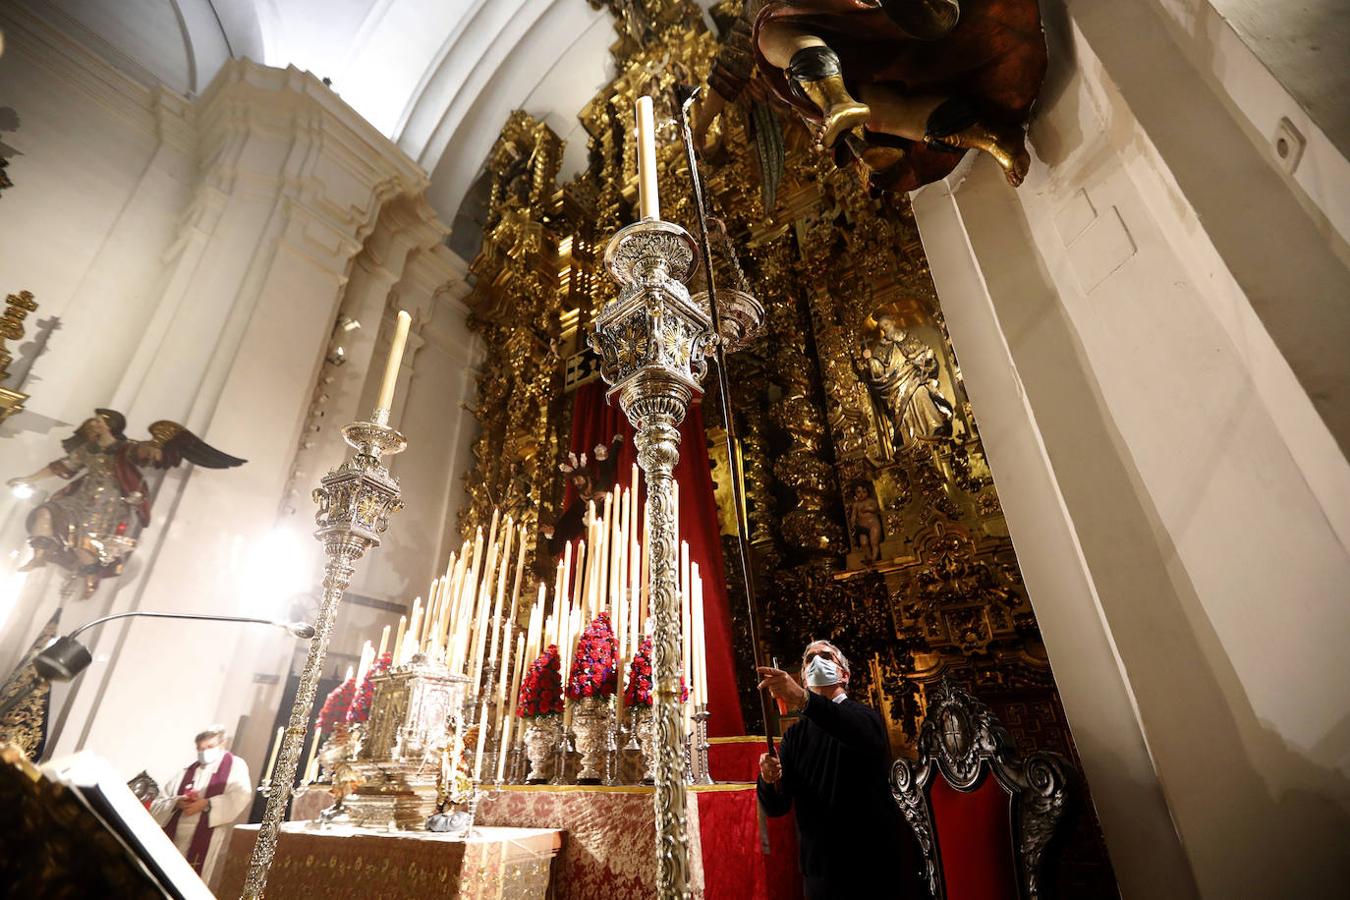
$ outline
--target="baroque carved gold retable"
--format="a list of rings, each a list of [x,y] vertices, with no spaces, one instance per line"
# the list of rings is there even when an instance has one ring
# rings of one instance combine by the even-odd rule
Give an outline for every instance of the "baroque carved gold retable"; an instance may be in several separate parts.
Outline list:
[[[709,427],[708,440],[724,541],[729,596],[738,596],[743,577],[734,548],[738,521],[729,472],[744,473],[744,506],[764,658],[794,659],[812,637],[835,637],[855,661],[850,691],[882,712],[895,751],[915,753],[930,690],[945,676],[960,680],[992,706],[1020,746],[1076,756],[970,403],[906,197],[871,194],[814,147],[814,138],[794,116],[749,91],[728,100],[701,143],[708,212],[728,237],[713,247],[719,284],[745,291],[764,305],[764,332],[728,359],[729,395],[709,384],[704,419],[713,424],[726,403],[738,435],[729,453],[720,427]],[[556,520],[565,489],[558,471],[571,432],[571,390],[600,374],[601,363],[582,341],[622,287],[604,272],[608,238],[636,217],[637,167],[629,120],[637,96],[654,97],[661,183],[689,184],[674,92],[746,63],[745,0],[725,0],[711,9],[718,36],[690,0],[592,0],[615,13],[614,76],[579,113],[589,141],[589,165],[572,179],[561,178],[563,142],[546,125],[521,111],[512,113],[488,159],[491,185],[481,251],[473,261],[472,325],[486,345],[475,413],[482,426],[463,522],[481,521],[495,505],[543,525]],[[697,217],[688,191],[670,190],[660,211],[666,221],[693,231]],[[747,612],[731,603],[738,673],[753,666]],[[753,684],[748,677],[738,685],[748,729],[763,728]],[[1103,851],[1078,882],[1085,894],[1111,876]],[[696,297],[705,287],[697,274],[687,288]],[[1101,847],[1093,824],[1083,841]]]

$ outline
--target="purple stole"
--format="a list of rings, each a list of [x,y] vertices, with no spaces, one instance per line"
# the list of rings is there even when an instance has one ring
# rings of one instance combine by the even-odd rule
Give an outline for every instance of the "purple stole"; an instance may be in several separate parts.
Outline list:
[[[200,876],[208,852],[211,836],[211,828],[208,822],[209,815],[206,809],[200,815],[185,858]],[[212,775],[203,796],[208,799],[218,796],[225,791],[234,756],[226,751],[216,771]],[[178,795],[183,795],[193,784],[196,772],[201,763],[195,762],[188,767],[178,790]],[[171,841],[175,839],[182,810],[177,809],[169,820],[164,829]]]

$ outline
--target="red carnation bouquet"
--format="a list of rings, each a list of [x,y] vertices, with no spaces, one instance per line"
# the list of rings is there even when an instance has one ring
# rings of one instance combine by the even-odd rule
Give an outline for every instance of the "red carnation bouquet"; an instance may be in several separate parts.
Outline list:
[[[355,693],[355,677],[346,680],[329,693],[321,709],[318,721],[318,727],[321,734],[329,734],[340,728],[345,730],[348,716]]]
[[[557,645],[551,644],[529,667],[522,680],[516,711],[518,717],[531,718],[563,712],[561,662]]]
[[[601,612],[582,633],[572,665],[567,688],[567,697],[576,700],[592,696],[611,697],[617,690],[618,670],[618,644],[611,625],[608,612]]]
[[[373,695],[374,689],[373,678],[387,671],[392,663],[392,654],[386,653],[371,665],[365,676],[359,690],[355,691],[346,716],[346,721],[349,725],[363,723],[368,720],[373,702]]]
[[[652,638],[648,635],[642,641],[630,665],[627,684],[625,689],[624,700],[625,704],[631,707],[642,706],[651,706],[653,702],[653,690]],[[688,689],[682,676],[680,681],[681,695],[681,702],[688,701]]]

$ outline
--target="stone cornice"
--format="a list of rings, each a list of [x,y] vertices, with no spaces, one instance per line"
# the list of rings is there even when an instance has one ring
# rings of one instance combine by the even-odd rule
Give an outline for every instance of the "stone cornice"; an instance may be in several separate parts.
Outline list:
[[[281,69],[266,67],[243,59],[228,60],[198,102],[198,122],[204,145],[218,143],[240,131],[277,129],[284,131],[307,130],[325,135],[324,149],[346,158],[351,172],[364,173],[371,184],[389,186],[388,195],[420,195],[427,189],[429,177],[417,164],[337,96],[315,76],[292,67]]]
[[[7,62],[11,65],[30,65],[90,98],[93,102],[174,148],[185,151],[191,150],[195,128],[193,104],[187,98],[158,84],[152,75],[53,6],[33,8],[24,3],[0,4],[0,28],[5,32]]]

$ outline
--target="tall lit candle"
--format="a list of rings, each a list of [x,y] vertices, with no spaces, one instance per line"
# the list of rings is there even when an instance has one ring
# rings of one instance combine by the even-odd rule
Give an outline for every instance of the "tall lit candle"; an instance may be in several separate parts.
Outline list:
[[[388,650],[388,646],[391,630],[390,626],[386,625],[382,629],[379,647],[375,657],[376,662],[382,659],[385,654]]]
[[[637,99],[636,111],[637,161],[638,165],[640,214],[643,219],[660,219],[655,139],[655,128],[652,98],[648,95]]]
[[[396,325],[375,409],[388,412],[392,407],[392,400],[411,323],[411,317],[406,311],[400,310],[397,316]]]
[[[267,764],[265,773],[262,780],[263,783],[270,783],[280,748],[284,736],[285,726],[278,726]]]

